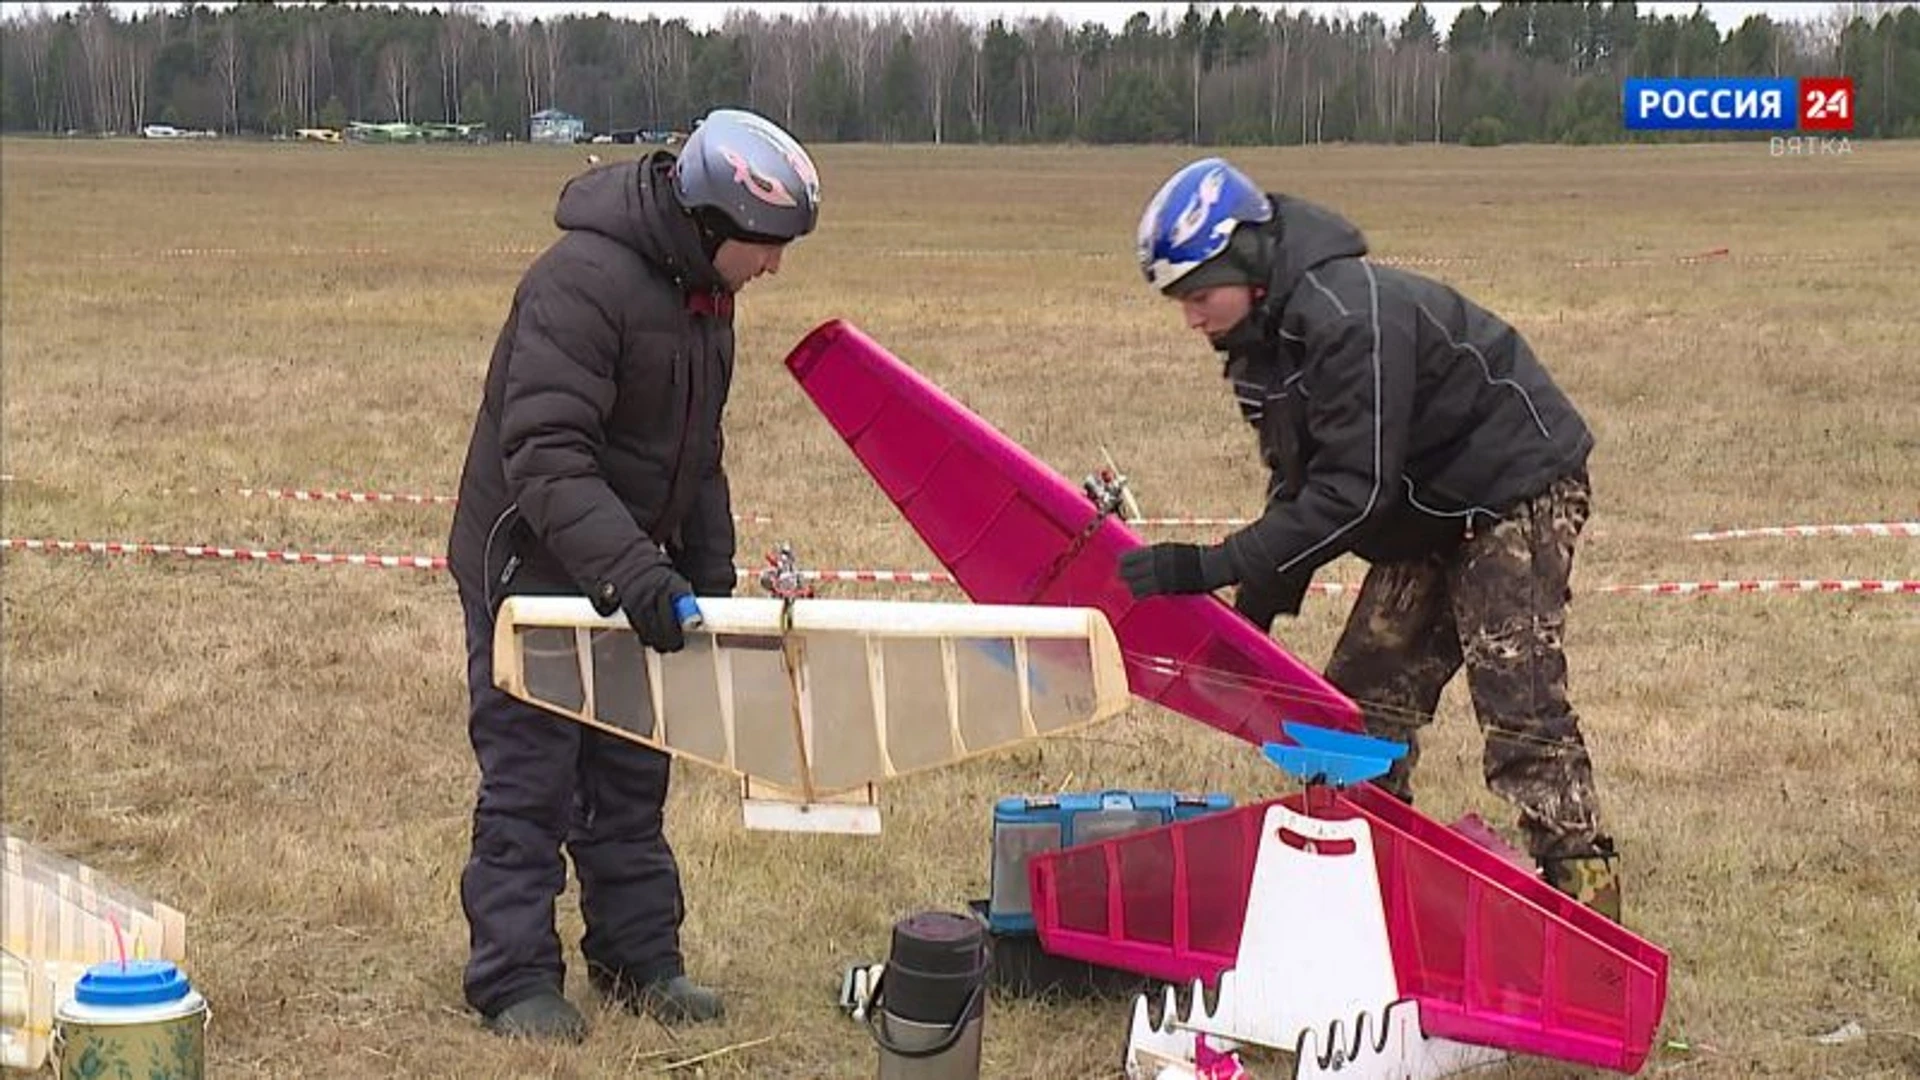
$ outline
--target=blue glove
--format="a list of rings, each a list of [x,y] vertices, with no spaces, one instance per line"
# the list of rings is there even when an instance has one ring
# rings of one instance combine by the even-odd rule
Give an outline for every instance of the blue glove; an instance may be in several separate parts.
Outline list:
[[[1120,575],[1135,598],[1164,594],[1184,594],[1205,593],[1234,582],[1235,576],[1224,547],[1210,547],[1181,543],[1160,543],[1128,552],[1121,557],[1119,565]]]

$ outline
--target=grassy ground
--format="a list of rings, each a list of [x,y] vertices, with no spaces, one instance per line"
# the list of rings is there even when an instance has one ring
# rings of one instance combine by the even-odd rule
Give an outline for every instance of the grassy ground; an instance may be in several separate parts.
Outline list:
[[[683,1033],[608,1014],[582,1048],[508,1047],[478,1032],[459,995],[466,932],[457,901],[476,773],[465,741],[459,616],[450,581],[432,573],[13,553],[4,558],[4,821],[188,912],[191,974],[215,1005],[210,1055],[219,1076],[615,1076],[762,1039],[706,1061],[707,1076],[871,1076],[871,1047],[831,1006],[843,965],[882,956],[895,917],[985,895],[989,799],[1001,793],[1113,785],[1223,790],[1247,800],[1279,790],[1274,773],[1204,727],[1148,706],[1085,736],[1035,745],[885,791],[886,834],[877,840],[743,833],[729,780],[691,766],[678,772],[669,817],[691,907],[684,938],[693,970],[731,995],[727,1026]],[[243,486],[452,492],[489,347],[520,270],[552,234],[552,197],[584,163],[580,151],[8,141],[0,151],[5,535],[431,554],[444,550],[446,509],[297,504],[231,495]],[[1689,543],[1686,532],[1711,526],[1912,519],[1920,486],[1918,144],[1858,144],[1850,158],[1770,158],[1764,145],[1566,149],[1346,148],[1243,152],[1235,159],[1267,183],[1333,204],[1363,226],[1381,256],[1454,258],[1432,270],[1516,321],[1597,430],[1595,512],[1575,588],[1666,577],[1920,577],[1920,542],[1897,538]],[[1571,616],[1573,683],[1626,867],[1629,925],[1672,950],[1671,996],[1654,1075],[1888,1077],[1920,1074],[1919,606],[1912,597],[1791,596],[1666,599],[1587,595]],[[785,538],[812,567],[938,569],[779,365],[789,346],[821,319],[847,317],[1065,473],[1080,476],[1112,451],[1152,515],[1253,512],[1263,480],[1211,354],[1142,286],[1129,254],[1139,207],[1186,150],[826,148],[824,227],[743,299],[729,441],[738,508],[777,517],[742,534],[742,563]],[[1113,1076],[1127,1007],[993,1002],[985,1072],[994,1077]],[[1422,769],[1422,805],[1438,816],[1508,817],[1480,786],[1474,729],[1459,687],[1449,690]],[[1324,662],[1346,601],[1319,597],[1281,635],[1310,662]],[[938,589],[836,586],[827,594],[954,598]],[[569,896],[560,907],[579,1001],[578,919]],[[1850,1020],[1870,1034],[1835,1047],[1811,1039]],[[1321,580],[1357,580],[1361,568],[1341,562]],[[1574,1075],[1532,1062],[1512,1076]]]

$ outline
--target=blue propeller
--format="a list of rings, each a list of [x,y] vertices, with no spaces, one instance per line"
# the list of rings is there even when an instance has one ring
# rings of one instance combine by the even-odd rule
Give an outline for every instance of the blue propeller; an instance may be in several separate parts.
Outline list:
[[[1288,721],[1282,724],[1283,731],[1298,745],[1271,743],[1263,745],[1263,755],[1276,766],[1304,783],[1320,782],[1345,787],[1371,780],[1387,773],[1394,762],[1405,756],[1407,748],[1404,744],[1368,736],[1357,735],[1308,724]]]

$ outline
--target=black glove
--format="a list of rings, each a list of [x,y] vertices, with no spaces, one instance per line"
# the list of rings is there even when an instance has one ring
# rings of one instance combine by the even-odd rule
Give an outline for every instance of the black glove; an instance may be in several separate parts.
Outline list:
[[[1277,615],[1297,616],[1311,580],[1311,573],[1281,575],[1244,581],[1239,584],[1234,603],[1235,610],[1264,632],[1269,631]]]
[[[724,562],[712,562],[705,567],[694,565],[691,559],[683,558],[676,560],[677,567],[685,567],[679,571],[691,582],[695,596],[725,598],[733,595],[737,582],[737,575],[730,561]]]
[[[1154,595],[1204,593],[1233,582],[1234,574],[1224,547],[1209,547],[1180,543],[1161,543],[1129,551],[1121,557],[1119,565],[1120,575],[1136,599]]]
[[[685,646],[684,632],[673,609],[674,598],[681,595],[692,595],[694,591],[690,583],[667,563],[661,562],[644,570],[623,593],[622,606],[633,629],[645,645],[663,653],[677,652]]]

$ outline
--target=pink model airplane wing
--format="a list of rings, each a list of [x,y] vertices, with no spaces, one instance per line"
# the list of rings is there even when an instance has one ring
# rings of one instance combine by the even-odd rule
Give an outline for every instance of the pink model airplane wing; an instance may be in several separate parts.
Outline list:
[[[1329,820],[1361,819],[1368,822],[1398,995],[1419,1001],[1421,1029],[1428,1035],[1636,1074],[1650,1055],[1664,1013],[1670,960],[1665,950],[1548,886],[1538,875],[1477,844],[1369,783],[1338,791],[1320,788],[1274,800],[1297,812]],[[1161,826],[1034,854],[1028,866],[1036,933],[1046,953],[1180,983],[1198,979],[1211,983],[1239,963],[1269,801]],[[1237,976],[1243,986],[1293,973],[1255,968]],[[1340,911],[1330,911],[1322,933],[1337,934]]]
[[[1143,543],[1118,517],[1101,518],[1087,495],[850,324],[836,319],[817,327],[786,358],[788,368],[887,495],[973,600],[983,603],[1093,606],[1106,614],[1123,648],[1131,692],[1255,744],[1292,742],[1281,731],[1281,720],[1295,720],[1355,732],[1361,728],[1357,706],[1319,675],[1212,595],[1133,599],[1116,572],[1119,556]]]

